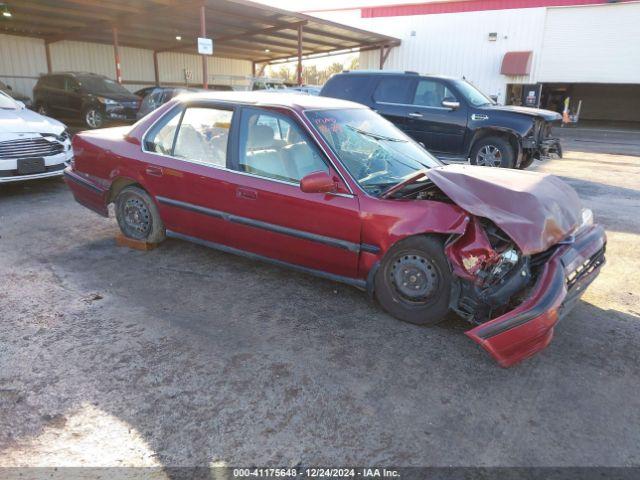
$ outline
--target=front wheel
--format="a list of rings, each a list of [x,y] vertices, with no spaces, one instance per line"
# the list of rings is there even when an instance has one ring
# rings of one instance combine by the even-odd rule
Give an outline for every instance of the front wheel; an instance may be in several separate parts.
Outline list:
[[[443,242],[436,237],[416,236],[401,241],[390,249],[383,260],[375,278],[375,295],[382,307],[393,316],[404,321],[421,325],[434,325],[442,321],[448,313],[452,280],[450,268],[445,256]]]
[[[150,243],[159,243],[165,239],[166,235],[166,231],[157,208],[154,202],[148,193],[139,187],[131,186],[124,188],[117,196],[115,202],[117,223],[125,237]]]
[[[492,167],[513,168],[515,163],[515,158],[514,151],[508,140],[501,137],[486,137],[476,142],[472,148],[470,158],[470,164],[475,165]]]
[[[37,108],[37,113],[43,116],[50,116],[50,113],[48,107],[44,104],[39,104]]]
[[[93,129],[102,127],[104,123],[104,114],[98,108],[94,107],[89,107],[84,113],[83,118],[84,122],[88,127]]]

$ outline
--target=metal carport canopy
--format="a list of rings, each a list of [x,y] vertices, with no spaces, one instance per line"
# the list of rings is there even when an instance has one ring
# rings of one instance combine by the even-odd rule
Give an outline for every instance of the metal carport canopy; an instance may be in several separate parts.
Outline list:
[[[43,38],[47,44],[67,40],[114,44],[117,64],[117,45],[148,49],[158,53],[172,51],[197,54],[197,37],[206,36],[215,40],[214,56],[249,60],[255,63],[267,63],[316,55],[329,54],[339,51],[380,49],[381,65],[391,47],[401,44],[399,39],[339,24],[310,16],[244,0],[55,0],[26,0],[8,1],[12,14],[11,22],[0,22],[0,32],[11,34]],[[178,35],[182,37],[181,41],[175,40]]]

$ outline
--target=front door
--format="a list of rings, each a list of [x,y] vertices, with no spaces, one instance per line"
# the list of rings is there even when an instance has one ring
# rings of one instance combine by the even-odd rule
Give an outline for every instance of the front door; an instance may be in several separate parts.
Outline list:
[[[350,193],[325,156],[292,117],[275,110],[244,108],[240,117],[238,151],[232,166],[235,172],[234,186],[235,194],[228,210],[232,215],[231,221],[234,225],[235,245],[243,250],[304,267],[350,278],[356,278],[360,241],[360,222],[358,198]],[[332,175],[345,193],[331,194],[301,192],[299,182],[305,176],[316,171],[326,171]]]
[[[453,155],[462,153],[467,120],[467,110],[465,104],[450,91],[443,82],[433,79],[419,79],[411,100],[411,107],[407,115],[407,133],[416,140],[424,144],[429,152],[449,154]],[[446,106],[457,102],[457,107]]]

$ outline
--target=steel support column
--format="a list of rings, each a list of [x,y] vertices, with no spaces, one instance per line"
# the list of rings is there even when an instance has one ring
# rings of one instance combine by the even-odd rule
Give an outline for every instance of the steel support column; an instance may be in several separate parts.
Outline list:
[[[113,26],[112,29],[113,39],[114,55],[116,75],[116,79],[119,84],[122,84],[122,78],[120,58],[119,51],[118,34],[118,30],[116,26]]]
[[[159,52],[155,51],[153,53],[154,73],[155,81],[155,85],[158,86],[160,85],[159,78],[158,54],[158,53]]]
[[[297,57],[297,83],[300,87],[303,83],[302,72],[303,74],[302,61],[302,46],[303,26],[299,24],[298,29],[298,34]]]
[[[208,89],[208,75],[207,56],[202,54],[202,80],[203,88]],[[200,33],[202,38],[206,38],[206,27],[205,6],[201,4],[200,11],[200,25],[201,29]]]
[[[47,67],[47,73],[52,73],[52,65],[50,47],[50,43],[47,41],[45,41],[45,51]]]

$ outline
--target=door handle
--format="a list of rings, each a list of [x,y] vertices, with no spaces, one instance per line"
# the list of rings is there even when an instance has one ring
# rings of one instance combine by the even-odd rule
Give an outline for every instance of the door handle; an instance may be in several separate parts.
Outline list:
[[[146,174],[151,175],[149,176],[161,177],[163,176],[163,172],[162,168],[158,167],[148,166],[145,170]]]
[[[414,112],[407,114],[411,117],[416,118],[421,118],[424,116],[420,113]]]
[[[253,200],[257,200],[257,191],[250,189],[243,188],[239,188],[236,190],[236,194],[237,198]]]

